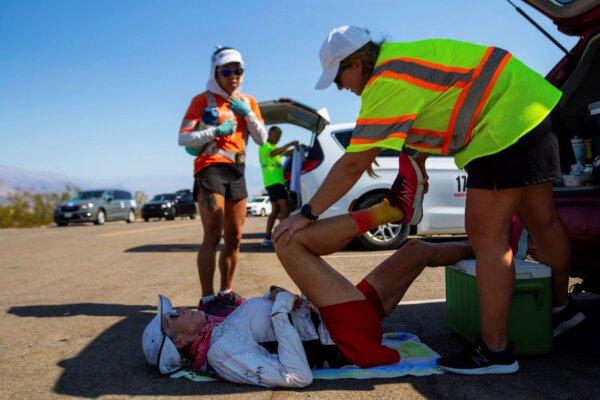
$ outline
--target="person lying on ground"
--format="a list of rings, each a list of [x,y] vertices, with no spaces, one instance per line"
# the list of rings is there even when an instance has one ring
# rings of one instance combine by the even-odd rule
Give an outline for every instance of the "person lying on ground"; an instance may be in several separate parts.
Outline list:
[[[289,258],[278,254],[292,277],[313,301],[296,296],[280,288],[271,288],[266,296],[250,298],[225,318],[211,317],[201,311],[185,309],[174,311],[165,297],[161,297],[158,314],[145,329],[143,339],[144,354],[149,363],[158,366],[162,373],[171,373],[184,365],[182,358],[187,358],[192,370],[210,373],[229,381],[269,387],[304,387],[312,382],[311,369],[355,364],[362,368],[398,362],[401,358],[396,351],[381,344],[382,337],[381,320],[393,311],[411,283],[426,266],[448,265],[473,256],[468,243],[444,243],[436,244],[415,240],[409,241],[370,273],[356,286],[312,254],[300,251],[295,239],[286,249],[304,259],[306,271],[291,270]],[[385,221],[396,218],[398,210],[385,201],[367,210],[322,221],[314,225],[327,234],[329,246],[320,243],[314,250],[323,253],[338,250],[361,232],[355,225],[355,220],[360,220],[363,229],[372,229]],[[298,233],[297,238],[304,238],[316,228],[310,228]]]

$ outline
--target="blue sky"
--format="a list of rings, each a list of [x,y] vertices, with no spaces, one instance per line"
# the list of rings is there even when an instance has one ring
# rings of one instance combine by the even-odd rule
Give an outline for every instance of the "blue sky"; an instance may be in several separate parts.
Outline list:
[[[216,44],[235,47],[243,53],[247,66],[243,90],[261,100],[289,97],[315,107],[327,107],[333,123],[352,121],[357,113],[360,100],[349,92],[338,92],[334,87],[322,92],[313,89],[320,72],[318,50],[327,32],[333,27],[346,24],[365,26],[377,37],[396,41],[443,37],[496,45],[507,49],[543,75],[562,57],[562,53],[503,0],[465,1],[344,0],[336,1],[151,1],[147,0],[109,1],[60,1],[0,0],[0,164],[49,171],[86,179],[144,176],[192,176],[192,159],[177,144],[177,129],[191,98],[204,89],[208,77],[210,56]],[[551,21],[517,0],[538,21],[569,49],[577,39],[559,34]],[[250,145],[249,164],[257,165],[256,147]],[[300,135],[289,131],[282,140],[287,141]]]

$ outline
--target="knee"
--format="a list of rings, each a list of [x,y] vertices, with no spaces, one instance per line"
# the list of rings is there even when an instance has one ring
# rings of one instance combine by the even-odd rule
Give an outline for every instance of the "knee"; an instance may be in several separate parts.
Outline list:
[[[430,245],[422,240],[414,239],[410,239],[397,251],[402,253],[402,258],[406,259],[419,261],[415,264],[421,264],[426,265],[429,258]]]
[[[280,259],[285,256],[291,254],[292,251],[299,246],[304,246],[305,235],[304,235],[303,231],[297,231],[286,244],[284,244],[281,236],[274,244],[275,251]]]
[[[236,230],[231,232],[227,232],[224,236],[224,241],[226,246],[231,247],[237,247],[241,244],[242,238],[242,231],[240,230]]]
[[[222,238],[222,234],[220,230],[215,229],[205,232],[203,244],[211,247],[212,248],[216,248],[220,242]]]

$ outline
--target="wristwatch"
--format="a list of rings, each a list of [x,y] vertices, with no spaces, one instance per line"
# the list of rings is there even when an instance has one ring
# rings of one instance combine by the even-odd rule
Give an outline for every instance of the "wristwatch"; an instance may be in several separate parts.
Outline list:
[[[310,220],[311,221],[316,221],[318,218],[318,216],[313,215],[312,212],[311,206],[307,203],[302,206],[300,210],[300,215]]]

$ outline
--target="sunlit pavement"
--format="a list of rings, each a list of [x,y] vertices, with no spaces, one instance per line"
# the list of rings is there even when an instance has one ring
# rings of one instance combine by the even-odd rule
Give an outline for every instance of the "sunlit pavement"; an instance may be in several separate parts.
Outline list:
[[[467,377],[448,374],[425,377],[406,377],[390,379],[318,381],[304,390],[272,390],[220,382],[194,383],[162,377],[144,362],[140,341],[142,330],[153,314],[157,293],[168,295],[176,305],[195,304],[200,293],[195,263],[196,254],[202,234],[200,220],[177,220],[134,224],[110,223],[103,226],[86,225],[0,231],[0,308],[0,398],[32,399],[66,397],[95,398],[124,398],[128,397],[159,398],[186,396],[232,398],[305,398],[464,399],[520,398],[535,399],[597,398],[600,391],[600,300],[587,296],[581,298],[589,319],[556,343],[554,353],[548,357],[520,358],[521,372],[507,376]],[[445,322],[444,270],[440,268],[424,270],[395,312],[383,322],[385,331],[407,331],[415,334],[442,355],[462,349],[465,344],[447,330]],[[271,284],[294,288],[272,251],[261,248],[265,218],[256,217],[247,219],[236,280],[236,291],[247,297],[261,294]],[[391,252],[366,252],[352,246],[344,251],[325,258],[336,268],[355,283]]]

